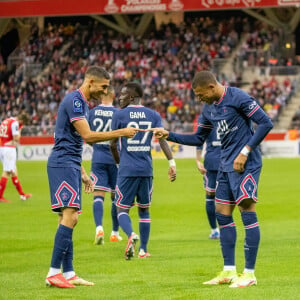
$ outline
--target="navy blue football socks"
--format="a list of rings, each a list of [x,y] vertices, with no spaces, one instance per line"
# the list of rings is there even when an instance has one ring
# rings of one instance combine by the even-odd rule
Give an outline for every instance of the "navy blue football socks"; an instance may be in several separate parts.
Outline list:
[[[236,227],[232,216],[220,214],[221,213],[216,213],[216,217],[219,225],[220,233],[220,240],[222,251],[224,262],[224,266],[234,266],[235,264],[235,255],[236,233]]]
[[[215,196],[210,195],[206,195],[206,211],[208,219],[210,226],[212,229],[216,229],[217,228],[216,219],[215,205],[215,201],[214,200]]]
[[[245,266],[246,269],[253,269],[254,271],[260,238],[260,231],[259,224],[257,218],[256,212],[242,212],[241,215],[245,230],[245,237],[244,250],[246,263]]]
[[[150,228],[151,222],[149,210],[145,211],[139,211],[139,218],[140,216],[139,223],[140,241],[140,249],[143,249],[146,253],[147,251],[147,244],[149,240],[150,232]]]
[[[119,224],[117,214],[117,209],[115,203],[113,202],[114,200],[113,198],[112,200],[111,212],[112,222],[112,230],[116,232],[117,232],[119,228]]]
[[[73,241],[71,240],[70,244],[66,253],[63,258],[62,264],[64,273],[69,272],[74,270],[73,265]]]
[[[53,268],[60,269],[64,255],[66,255],[72,242],[72,235],[73,229],[68,227],[61,224],[60,224],[57,230],[54,242],[53,252],[52,254],[51,267]]]
[[[96,226],[102,226],[103,212],[103,206],[104,198],[101,196],[94,196],[93,211],[94,219]]]
[[[127,212],[122,212],[118,213],[118,218],[119,224],[128,237],[130,237],[133,231],[132,227],[131,220]]]

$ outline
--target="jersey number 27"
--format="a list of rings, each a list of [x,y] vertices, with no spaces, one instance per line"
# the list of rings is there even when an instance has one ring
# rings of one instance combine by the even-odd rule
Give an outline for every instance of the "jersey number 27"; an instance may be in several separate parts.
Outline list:
[[[139,132],[139,136],[143,135],[142,138],[138,139],[136,137],[132,138],[129,138],[127,141],[128,144],[145,144],[149,135],[150,131],[145,131],[147,132]],[[144,129],[150,129],[152,125],[152,122],[148,121],[141,121],[137,122],[132,122],[128,123],[127,127],[141,128]]]

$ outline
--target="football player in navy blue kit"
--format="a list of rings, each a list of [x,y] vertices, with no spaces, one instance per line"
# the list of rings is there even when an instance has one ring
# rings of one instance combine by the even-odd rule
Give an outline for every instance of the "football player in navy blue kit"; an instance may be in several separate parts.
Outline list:
[[[116,147],[117,140],[111,141],[111,147],[115,160],[119,165],[115,201],[117,208],[119,224],[128,237],[125,253],[125,259],[131,259],[134,255],[136,242],[139,240],[139,237],[133,230],[129,213],[130,208],[134,205],[135,199],[138,207],[139,219],[140,245],[138,257],[145,258],[151,256],[147,248],[150,232],[150,217],[149,208],[151,203],[153,170],[152,168],[151,143],[153,132],[149,131],[139,132],[131,139],[120,139],[120,157]],[[141,105],[141,101],[143,94],[142,88],[139,83],[131,82],[123,87],[120,94],[119,99],[121,110],[114,113],[112,121],[112,129],[116,130],[122,128],[133,127],[146,130],[155,127],[162,127],[162,121],[160,115],[155,111]],[[172,157],[172,154],[167,142],[165,141],[160,141],[160,145],[169,162],[169,177],[170,181],[174,181],[176,177],[176,173],[175,162]]]
[[[199,171],[203,176],[204,186],[206,194],[206,211],[210,227],[211,227],[211,232],[209,236],[210,239],[219,239],[220,236],[219,229],[217,226],[216,214],[215,209],[215,200],[216,182],[220,161],[220,157],[221,143],[217,134],[215,130],[212,130],[205,142],[206,148],[205,147],[204,165],[202,162],[202,154],[203,146],[198,146],[196,150],[196,161],[197,167]]]
[[[111,212],[112,222],[113,228],[110,237],[110,241],[115,242],[122,240],[118,230],[119,226],[117,215],[116,207],[114,202],[115,188],[117,177],[117,167],[111,152],[110,149],[110,141],[103,141],[93,144],[93,151],[91,171],[91,178],[93,182],[94,188],[93,214],[96,227],[95,242],[96,245],[100,245],[104,244],[104,231],[102,222],[103,220],[103,211],[105,195],[106,192],[110,192],[112,201]],[[89,123],[91,130],[99,132],[106,132],[111,131],[111,125],[112,117],[117,108],[113,106],[113,102],[115,95],[114,89],[110,85],[107,94],[101,96],[101,104],[90,110],[89,117]]]
[[[46,284],[50,286],[55,286],[63,288],[73,288],[77,285],[94,285],[93,283],[85,280],[77,276],[73,267],[73,244],[72,237],[73,229],[77,223],[78,219],[78,214],[81,210],[81,180],[84,185],[85,192],[93,192],[93,185],[91,180],[81,165],[81,161],[83,141],[90,143],[108,140],[122,136],[133,137],[138,130],[134,128],[127,128],[110,132],[95,132],[91,131],[87,121],[89,111],[88,106],[88,102],[91,98],[98,99],[103,93],[107,93],[107,89],[111,78],[105,69],[94,66],[87,69],[83,82],[79,89],[67,94],[61,102],[58,109],[55,131],[55,143],[48,160],[47,170],[50,189],[52,210],[59,214],[59,225],[56,232],[50,269],[46,278]],[[61,272],[61,266],[63,270],[63,275]]]
[[[193,91],[198,99],[206,103],[199,119],[198,129],[195,134],[182,135],[160,129],[153,129],[157,138],[164,138],[181,144],[202,146],[210,131],[214,128],[220,137],[221,143],[221,159],[217,180],[216,197],[216,215],[220,230],[220,241],[224,263],[224,269],[214,278],[203,283],[210,285],[229,283],[232,288],[256,285],[257,281],[254,272],[260,237],[260,231],[255,206],[257,199],[257,188],[262,165],[261,154],[258,146],[267,134],[273,127],[271,120],[252,97],[240,89],[221,85],[210,71],[201,71],[196,74],[192,83]],[[236,229],[232,214],[235,206],[238,206],[245,229],[245,241],[244,246],[245,266],[242,276],[237,276],[235,261]],[[257,124],[257,129],[253,130],[252,121]]]

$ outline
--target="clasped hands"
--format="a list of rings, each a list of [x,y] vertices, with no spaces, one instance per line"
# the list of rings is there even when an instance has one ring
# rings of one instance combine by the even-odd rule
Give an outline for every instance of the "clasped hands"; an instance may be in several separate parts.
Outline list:
[[[154,134],[155,138],[162,139],[160,138],[164,138],[164,139],[168,137],[169,133],[168,131],[162,128],[155,128],[143,129],[130,127],[128,128],[133,128],[136,135],[137,132],[147,132],[152,131]]]

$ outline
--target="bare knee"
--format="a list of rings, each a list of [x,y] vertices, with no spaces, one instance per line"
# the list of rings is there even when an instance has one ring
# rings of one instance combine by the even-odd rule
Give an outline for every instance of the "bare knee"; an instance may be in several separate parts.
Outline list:
[[[11,171],[3,171],[2,176],[2,177],[7,178],[11,177],[12,176],[13,176]]]
[[[228,205],[217,203],[216,204],[216,213],[222,214],[225,215],[232,215],[233,211],[235,207],[234,205]]]
[[[127,213],[128,214],[129,213],[129,209],[125,209],[123,208],[117,207],[117,212],[118,214],[124,212],[122,213]]]
[[[76,209],[72,208],[65,208],[62,213],[62,217],[61,224],[71,228],[74,228],[78,222],[78,212]]]
[[[214,197],[215,196],[215,192],[206,191],[206,195],[209,196]]]
[[[146,208],[138,207],[138,212],[143,213],[144,213],[149,211],[149,209],[147,206]]]
[[[253,211],[254,213],[255,209],[255,201],[251,198],[246,198],[248,199],[244,199],[239,205],[239,208],[240,212],[248,211],[249,212]]]
[[[94,194],[93,192],[94,196],[95,197],[99,196],[104,198],[105,196],[105,192],[101,190],[94,190]]]

